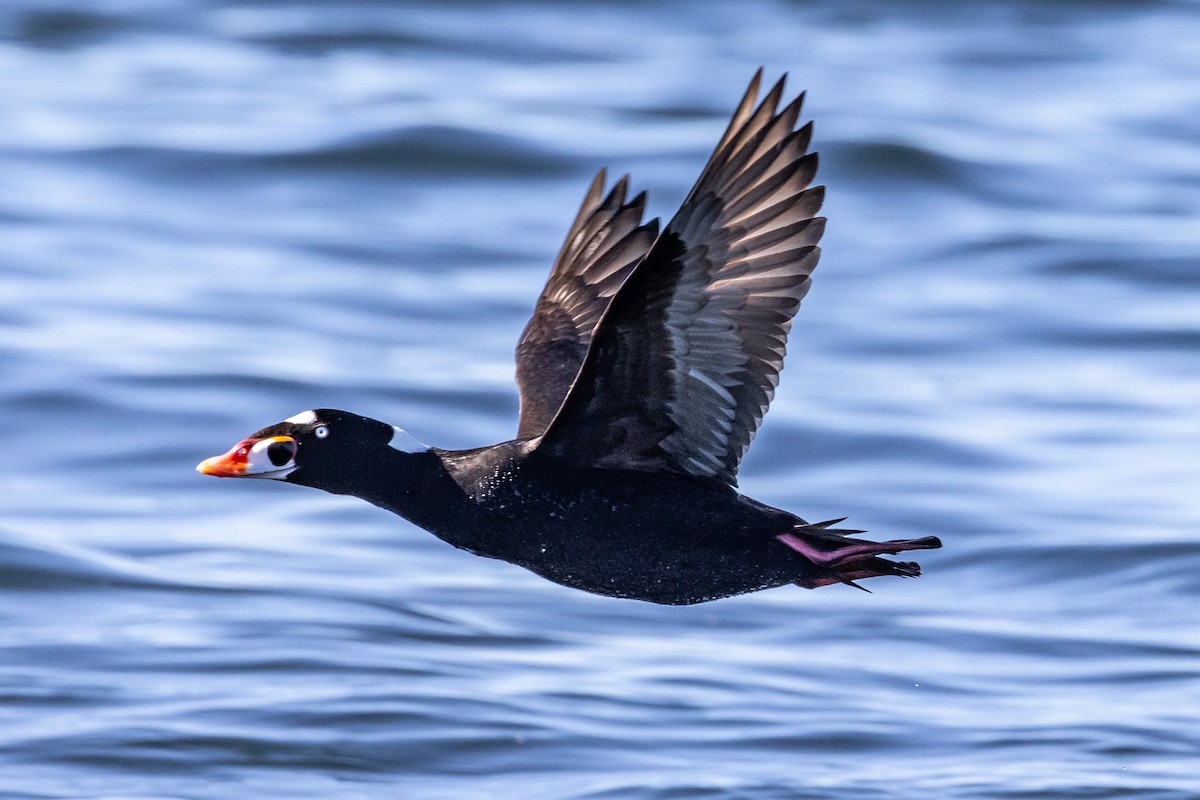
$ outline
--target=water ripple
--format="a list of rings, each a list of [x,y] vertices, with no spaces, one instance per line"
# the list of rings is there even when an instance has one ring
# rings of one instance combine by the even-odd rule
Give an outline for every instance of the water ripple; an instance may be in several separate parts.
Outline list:
[[[1190,3],[924,5],[917,11],[876,4],[523,5],[248,2],[16,3],[0,8],[0,163],[0,408],[4,421],[0,596],[0,796],[18,798],[430,798],[494,796],[552,800],[715,798],[1123,798],[1189,800],[1196,795],[1200,506],[1194,501],[1200,333],[1195,213],[1200,207],[1195,50],[1200,21]],[[471,558],[366,503],[260,482],[214,482],[192,466],[259,427],[312,406],[346,407],[403,425],[431,444],[469,447],[513,435],[512,348],[590,176],[603,164],[649,191],[650,213],[667,219],[686,192],[746,79],[762,63],[808,92],[830,221],[822,262],[792,335],[788,371],[741,477],[746,492],[817,520],[841,516],[885,539],[938,533],[947,546],[923,558],[924,577],[870,588],[782,589],[693,608],[667,609],[572,593],[507,564]]]

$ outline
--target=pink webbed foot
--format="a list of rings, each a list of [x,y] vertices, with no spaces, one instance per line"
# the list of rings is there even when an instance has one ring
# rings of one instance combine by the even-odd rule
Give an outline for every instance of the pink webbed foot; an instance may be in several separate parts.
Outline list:
[[[857,586],[853,581],[884,575],[895,575],[914,578],[920,574],[920,566],[914,562],[894,562],[878,557],[913,550],[940,548],[942,544],[937,537],[929,536],[916,539],[875,542],[850,539],[846,534],[856,534],[864,531],[830,528],[843,520],[839,519],[820,523],[798,526],[791,532],[777,535],[778,540],[820,568],[817,575],[796,581],[798,585],[811,588],[837,583],[844,583]]]

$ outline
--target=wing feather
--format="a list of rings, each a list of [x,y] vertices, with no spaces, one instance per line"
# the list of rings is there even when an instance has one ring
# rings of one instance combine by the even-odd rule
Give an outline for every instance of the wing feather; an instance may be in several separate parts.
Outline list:
[[[606,172],[602,168],[593,179],[559,253],[545,287],[517,346],[517,381],[520,392],[519,438],[531,438],[540,435],[558,410],[586,355],[596,324],[635,265],[645,256],[658,232],[658,220],[642,224],[646,198],[643,192],[627,203],[628,175],[622,177],[605,196]]]
[[[811,123],[795,129],[804,95],[779,108],[785,85],[781,78],[757,105],[762,70],[755,76],[701,176],[668,226],[617,292],[598,327],[580,373],[538,448],[556,456],[592,466],[676,471],[718,484],[735,485],[737,468],[759,426],[777,386],[792,320],[810,284],[809,275],[817,264],[824,219],[815,216],[823,199],[822,187],[809,188],[817,168],[817,155],[806,153],[811,137]]]

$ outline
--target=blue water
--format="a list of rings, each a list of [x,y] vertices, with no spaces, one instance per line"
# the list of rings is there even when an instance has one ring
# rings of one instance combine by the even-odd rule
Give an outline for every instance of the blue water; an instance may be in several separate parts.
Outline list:
[[[0,790],[2,798],[524,798],[532,800],[1194,798],[1200,795],[1200,14],[1196,2],[950,3],[405,3],[8,0],[0,11]],[[745,492],[814,520],[840,516],[884,539],[939,534],[946,548],[922,555],[925,577],[806,592],[791,587],[691,608],[665,608],[568,591],[507,564],[473,558],[364,503],[283,485],[204,479],[192,467],[257,428],[313,406],[342,407],[400,424],[428,443],[462,448],[502,440],[516,431],[511,351],[589,177],[602,164],[650,192],[650,213],[668,216],[687,190],[757,65],[808,90],[830,219],[823,260],[796,326],[781,390],[741,474]]]

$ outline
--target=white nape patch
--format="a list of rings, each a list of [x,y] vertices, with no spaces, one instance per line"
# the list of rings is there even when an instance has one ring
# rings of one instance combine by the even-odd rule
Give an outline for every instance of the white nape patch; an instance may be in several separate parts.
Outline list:
[[[317,416],[313,410],[309,410],[297,414],[284,420],[284,422],[300,425],[312,424],[317,422]]]
[[[427,452],[429,448],[403,429],[393,425],[394,434],[388,444],[392,448],[402,452],[411,454],[416,453]]]

